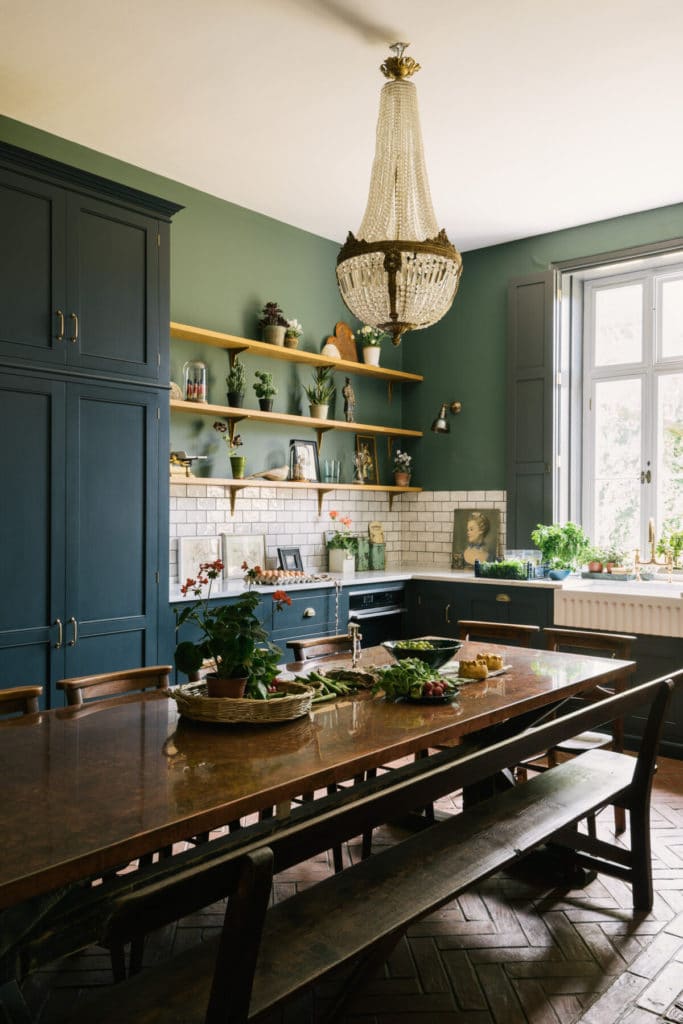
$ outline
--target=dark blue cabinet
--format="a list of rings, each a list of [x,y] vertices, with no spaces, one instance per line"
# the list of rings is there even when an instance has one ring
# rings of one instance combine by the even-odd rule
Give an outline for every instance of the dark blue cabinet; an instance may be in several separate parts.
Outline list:
[[[152,391],[21,376],[8,372],[0,376],[0,428],[7,439],[15,438],[5,463],[7,485],[2,509],[3,535],[7,538],[0,591],[0,686],[42,682],[48,690],[58,678],[145,664],[156,661],[160,566],[166,553],[160,549],[157,527],[159,516],[159,396]],[[56,702],[53,685],[49,703]]]
[[[522,586],[468,582],[410,581],[407,586],[408,615],[406,628],[411,635],[431,634],[457,637],[457,620],[462,619],[517,623],[542,626],[552,625],[553,620],[553,590],[548,588],[534,588],[533,584]]]

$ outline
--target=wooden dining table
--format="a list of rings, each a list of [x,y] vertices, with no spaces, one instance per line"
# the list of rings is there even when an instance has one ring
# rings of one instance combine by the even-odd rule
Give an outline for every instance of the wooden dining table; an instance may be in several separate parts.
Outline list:
[[[216,829],[265,808],[284,804],[300,794],[352,778],[387,763],[440,744],[456,744],[462,737],[513,719],[526,723],[528,714],[601,684],[624,686],[633,667],[633,662],[488,644],[466,643],[459,654],[470,659],[483,649],[502,654],[507,670],[484,681],[465,684],[454,701],[432,705],[390,701],[368,691],[317,706],[299,720],[269,725],[210,725],[179,718],[175,701],[163,693],[153,692],[38,713],[0,723],[0,765],[3,848],[0,860],[0,909],[75,881],[101,874],[133,859],[193,835]],[[359,669],[389,663],[391,656],[382,647],[363,650]],[[325,659],[325,666],[349,666],[350,655]]]

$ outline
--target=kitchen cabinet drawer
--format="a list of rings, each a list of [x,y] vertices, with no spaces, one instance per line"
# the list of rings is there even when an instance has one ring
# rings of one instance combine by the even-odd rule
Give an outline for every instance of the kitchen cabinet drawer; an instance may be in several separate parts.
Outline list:
[[[311,593],[291,595],[292,601],[291,605],[285,605],[280,612],[273,604],[272,613],[272,639],[281,646],[284,639],[293,639],[309,636],[325,635],[335,633],[337,626],[335,590],[331,588],[323,591],[317,590]],[[341,618],[341,601],[339,625],[341,629],[346,629],[346,617]]]
[[[553,620],[553,591],[529,586],[509,586],[483,583],[411,581],[407,589],[408,603],[407,631],[411,636],[427,633],[448,636],[457,636],[458,630],[457,624],[459,619],[469,619],[543,626],[550,625]]]

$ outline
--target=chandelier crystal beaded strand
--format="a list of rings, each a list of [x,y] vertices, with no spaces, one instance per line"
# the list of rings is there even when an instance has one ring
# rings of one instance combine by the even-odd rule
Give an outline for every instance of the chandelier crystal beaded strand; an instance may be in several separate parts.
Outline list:
[[[449,309],[456,294],[462,270],[462,257],[441,229],[437,227],[426,173],[415,86],[407,79],[421,68],[412,58],[402,56],[408,43],[396,43],[389,47],[394,54],[381,65],[381,72],[391,80],[382,87],[376,137],[376,147],[367,206],[357,237],[350,232],[338,256],[336,274],[341,295],[347,307],[361,322],[386,331],[398,346],[405,331],[423,329],[439,321]]]

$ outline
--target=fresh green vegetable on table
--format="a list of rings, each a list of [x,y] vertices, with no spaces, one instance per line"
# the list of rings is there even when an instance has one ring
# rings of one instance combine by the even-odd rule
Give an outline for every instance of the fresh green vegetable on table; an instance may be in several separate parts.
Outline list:
[[[350,671],[338,670],[332,670],[327,674],[317,671],[312,671],[304,676],[296,676],[297,681],[304,683],[315,690],[314,704],[340,697],[348,696],[360,689],[366,688],[370,685],[371,677],[364,673],[354,673]]]
[[[406,658],[391,666],[381,670],[381,674],[373,689],[373,693],[383,691],[388,700],[394,700],[408,697],[417,698],[427,695],[440,696],[446,694],[457,692],[457,687],[448,680],[441,676],[420,659]],[[428,683],[432,683],[439,687],[444,686],[441,693],[424,689]]]
[[[407,649],[412,649],[431,650],[435,649],[433,644],[427,640],[411,640],[408,639],[396,641],[395,646],[396,648]]]

